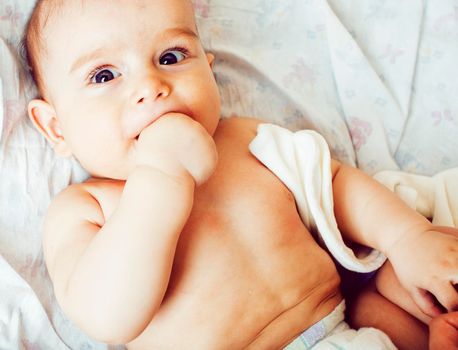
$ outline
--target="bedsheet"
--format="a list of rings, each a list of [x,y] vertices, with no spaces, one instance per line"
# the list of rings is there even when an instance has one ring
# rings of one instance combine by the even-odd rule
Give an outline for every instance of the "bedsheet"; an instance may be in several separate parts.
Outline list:
[[[222,116],[241,115],[255,116],[295,130],[308,128],[320,132],[328,142],[334,157],[374,174],[382,170],[406,171],[427,176],[458,166],[458,80],[455,73],[458,59],[458,2],[454,0],[372,0],[294,0],[282,1],[260,0],[194,0],[200,35],[206,48],[217,56],[214,68],[222,99]],[[35,89],[21,61],[19,41],[35,0],[0,0],[0,322],[0,348],[19,349],[102,349],[111,348],[90,339],[73,326],[62,314],[55,301],[42,256],[40,234],[43,218],[51,198],[70,183],[84,180],[87,175],[74,160],[56,158],[44,140],[32,127],[26,117],[26,101],[35,95]]]

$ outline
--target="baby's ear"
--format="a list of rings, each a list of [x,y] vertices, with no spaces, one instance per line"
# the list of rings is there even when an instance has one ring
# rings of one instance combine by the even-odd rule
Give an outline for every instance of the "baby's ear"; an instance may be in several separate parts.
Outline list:
[[[213,68],[215,57],[212,53],[206,53],[207,59],[208,62],[211,68]]]
[[[54,109],[50,104],[43,100],[39,99],[34,99],[28,103],[28,114],[30,119],[36,128],[46,139],[52,146],[56,154],[62,157],[68,157],[72,155],[72,153],[62,134],[61,128]]]

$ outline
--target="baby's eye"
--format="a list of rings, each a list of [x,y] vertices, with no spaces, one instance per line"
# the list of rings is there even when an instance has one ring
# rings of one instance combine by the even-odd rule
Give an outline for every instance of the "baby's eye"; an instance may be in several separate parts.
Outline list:
[[[114,79],[120,76],[121,74],[115,70],[110,68],[104,68],[99,70],[92,74],[90,79],[92,83],[96,84],[100,84],[105,83]]]
[[[159,62],[162,65],[170,65],[175,64],[181,61],[186,57],[185,53],[179,50],[170,50],[166,52],[160,57]]]

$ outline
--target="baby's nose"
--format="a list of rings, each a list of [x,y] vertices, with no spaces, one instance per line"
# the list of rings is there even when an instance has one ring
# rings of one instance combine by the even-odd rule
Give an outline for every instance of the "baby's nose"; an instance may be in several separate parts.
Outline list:
[[[170,85],[163,78],[159,76],[154,76],[150,75],[150,76],[144,78],[140,81],[135,90],[132,101],[133,101],[133,104],[138,105],[144,104],[148,102],[153,102],[167,97],[170,95],[171,89]]]

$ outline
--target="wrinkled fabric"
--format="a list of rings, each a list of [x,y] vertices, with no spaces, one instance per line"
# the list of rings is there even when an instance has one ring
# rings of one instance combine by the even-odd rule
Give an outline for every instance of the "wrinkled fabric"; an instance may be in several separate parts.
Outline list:
[[[458,60],[458,26],[456,1],[380,0],[367,1],[313,0],[274,1],[268,0],[194,0],[199,31],[205,47],[216,55],[214,71],[221,92],[223,118],[232,115],[253,116],[276,123],[293,130],[314,129],[324,136],[335,158],[374,174],[384,170],[401,170],[424,175],[433,175],[458,165],[458,81],[454,74]],[[44,216],[52,197],[69,184],[83,180],[88,176],[74,160],[56,158],[52,150],[26,119],[26,102],[36,94],[21,58],[20,41],[24,27],[35,0],[0,0],[0,255],[37,296],[28,300],[45,311],[57,335],[72,349],[104,349],[108,347],[90,340],[65,318],[56,304],[41,252],[41,228]],[[8,308],[19,310],[16,299],[4,299],[0,294],[0,303],[6,303]],[[14,333],[18,344],[27,340],[27,333]],[[5,288],[16,283],[15,279],[6,277],[1,280]],[[22,317],[22,327],[26,328],[30,318]],[[45,319],[40,318],[44,327],[50,326]]]
[[[383,184],[405,201],[409,206],[431,220],[434,225],[445,226],[458,227],[458,168],[453,168],[431,176],[425,176],[396,171],[385,171],[375,174],[374,178]]]

